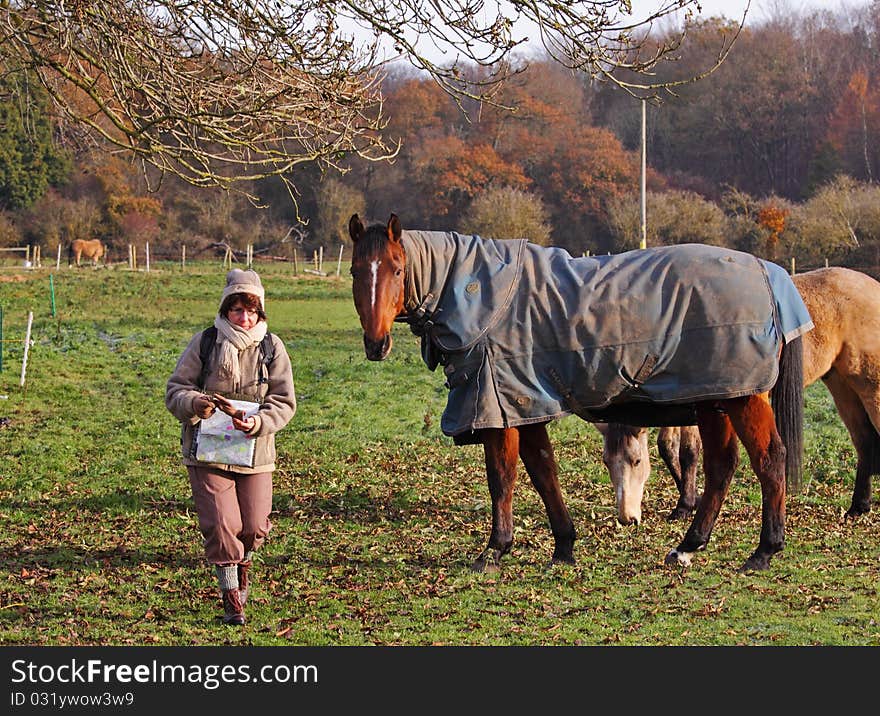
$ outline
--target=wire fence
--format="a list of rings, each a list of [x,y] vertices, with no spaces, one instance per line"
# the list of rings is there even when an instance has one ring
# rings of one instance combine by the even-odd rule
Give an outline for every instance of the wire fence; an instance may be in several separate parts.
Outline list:
[[[188,262],[218,261],[224,269],[235,266],[250,267],[257,263],[275,262],[291,264],[292,274],[308,274],[320,276],[339,276],[342,272],[342,265],[351,262],[352,248],[347,244],[309,249],[288,245],[280,252],[271,248],[257,248],[251,243],[243,249],[237,249],[226,243],[219,242],[215,244],[195,246],[182,243],[176,246],[162,245],[154,246],[149,243],[109,246],[98,265],[111,268],[145,271],[156,270],[158,264],[174,263],[185,269]],[[65,269],[73,266],[60,245],[52,259],[43,257],[39,245],[0,248],[0,269]],[[880,250],[869,257],[866,253],[843,259],[801,260],[797,257],[779,258],[775,260],[793,275],[828,266],[841,266],[862,272],[880,281]],[[82,258],[80,266],[93,265],[89,259]]]

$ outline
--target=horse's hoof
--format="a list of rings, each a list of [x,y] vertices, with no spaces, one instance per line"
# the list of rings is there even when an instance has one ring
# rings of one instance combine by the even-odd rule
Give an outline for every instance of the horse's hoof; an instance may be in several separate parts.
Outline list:
[[[690,509],[681,507],[677,507],[666,517],[667,521],[675,521],[687,519],[693,513],[693,509]]]
[[[739,568],[738,573],[743,573],[759,571],[763,571],[769,568],[770,562],[770,556],[766,555],[753,555]]]
[[[484,552],[480,555],[471,566],[472,571],[480,573],[491,574],[499,573],[501,567],[500,562],[501,556],[496,550],[491,553]]]
[[[548,566],[552,567],[556,565],[568,565],[572,566],[576,565],[576,561],[573,556],[558,556],[554,555],[551,560]]]
[[[500,572],[500,565],[482,560],[476,560],[472,566],[472,571],[485,574],[496,574]]]
[[[692,560],[692,553],[688,552],[684,552],[673,549],[666,556],[664,562],[666,566],[690,567]]]
[[[844,516],[845,520],[850,519],[855,519],[870,512],[871,508],[869,503],[869,505],[852,505],[847,511]]]

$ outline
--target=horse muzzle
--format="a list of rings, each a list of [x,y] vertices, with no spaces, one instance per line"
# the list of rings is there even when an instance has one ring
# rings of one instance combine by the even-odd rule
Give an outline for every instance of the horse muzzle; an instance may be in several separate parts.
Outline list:
[[[640,525],[641,521],[641,517],[640,512],[638,515],[632,514],[627,514],[619,513],[617,520],[621,526]]]
[[[390,333],[386,333],[380,340],[375,341],[364,335],[364,344],[366,359],[373,361],[380,361],[385,359],[391,350],[393,341]]]

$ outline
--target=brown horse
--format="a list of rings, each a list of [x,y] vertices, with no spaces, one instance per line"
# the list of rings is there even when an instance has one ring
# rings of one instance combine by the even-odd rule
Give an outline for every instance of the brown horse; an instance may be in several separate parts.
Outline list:
[[[76,266],[80,266],[82,256],[92,261],[92,265],[97,267],[98,263],[105,253],[105,247],[99,239],[85,240],[81,239],[77,239],[71,242],[69,249],[69,265],[75,263]]]
[[[853,518],[871,510],[871,475],[880,474],[880,326],[880,283],[863,273],[840,267],[831,267],[794,275],[793,280],[804,300],[816,327],[803,338],[804,387],[821,379],[831,393],[838,412],[850,435],[857,457],[854,491],[846,517]],[[639,523],[641,517],[641,504],[644,487],[649,474],[647,435],[645,429],[617,424],[602,426],[604,441],[603,455],[614,485],[618,519],[623,524]],[[658,446],[679,490],[679,503],[667,519],[681,519],[693,512],[697,505],[696,476],[700,445],[699,431],[693,426],[663,428],[658,435]],[[682,447],[680,465],[671,464],[666,456],[677,451],[679,443]]]
[[[620,278],[627,260],[664,262],[665,275],[695,274],[694,250],[708,257],[720,283],[737,292],[733,312],[744,316],[740,302],[749,303],[753,297],[741,287],[742,268],[759,289],[761,306],[773,302],[766,268],[754,256],[696,245],[605,257],[574,258],[560,249],[539,247],[524,241],[495,241],[449,232],[402,231],[398,217],[392,214],[388,223],[365,227],[356,213],[348,222],[354,247],[351,271],[354,304],[361,323],[366,358],[383,361],[392,349],[392,323],[403,320],[422,340],[422,357],[431,370],[443,364],[450,394],[440,427],[459,444],[482,443],[492,507],[492,527],[487,546],[472,565],[476,571],[495,570],[513,545],[512,501],[520,458],[547,511],[555,544],[551,563],[574,563],[575,528],[560,489],[557,465],[547,430],[548,421],[571,412],[594,423],[623,415],[643,418],[646,425],[682,424],[681,414],[695,415],[707,456],[708,475],[701,505],[681,543],[665,557],[667,564],[689,564],[693,553],[705,547],[736,467],[740,439],[761,484],[763,508],[759,545],[741,568],[745,570],[765,569],[784,545],[786,454],[799,451],[802,407],[801,342],[797,331],[783,341],[774,318],[777,310],[761,308],[748,342],[765,333],[773,339],[764,352],[769,368],[761,388],[728,397],[702,382],[701,399],[668,404],[645,399],[656,362],[653,355],[628,362],[627,371],[611,359],[619,391],[598,410],[583,406],[585,397],[599,394],[598,370],[570,379],[570,366],[586,357],[592,365],[605,364],[605,348],[595,348],[582,324],[585,319],[609,311],[613,330],[625,330],[628,318],[649,303],[641,293],[664,281],[652,273],[651,284],[625,285],[623,295],[631,298],[626,316],[611,287],[583,281],[580,298],[591,301],[589,311],[579,307],[561,326],[558,302],[550,311],[538,305],[537,289],[556,299],[566,284],[547,275],[551,265],[571,273],[600,271]],[[716,309],[709,297],[672,284],[675,305],[661,308],[685,313],[688,321]],[[500,338],[522,340],[527,326],[534,331],[523,339],[532,351],[525,368],[514,368]],[[507,396],[503,389],[520,379],[517,369],[529,373],[547,394]],[[699,379],[719,380],[731,371],[724,360],[706,360],[696,367]],[[694,368],[691,352],[679,356],[677,343],[673,358],[662,357],[665,381],[677,375],[670,366]],[[783,269],[783,291],[802,304]],[[786,387],[772,406],[766,390]],[[490,417],[470,417],[476,408],[490,409]],[[467,261],[468,277],[460,283],[461,261]],[[490,319],[476,312],[477,307],[492,309]],[[704,337],[704,357],[711,355],[709,341]]]

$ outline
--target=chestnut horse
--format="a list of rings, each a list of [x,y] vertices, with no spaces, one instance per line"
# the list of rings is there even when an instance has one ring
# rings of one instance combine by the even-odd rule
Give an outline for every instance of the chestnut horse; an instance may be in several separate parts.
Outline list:
[[[831,267],[795,275],[793,279],[816,326],[803,337],[804,387],[821,379],[831,394],[838,412],[850,436],[857,455],[855,482],[852,498],[846,517],[852,519],[871,510],[871,475],[880,474],[880,320],[880,283],[864,273],[841,267]],[[649,475],[647,432],[644,428],[615,424],[600,427],[604,437],[603,456],[613,484],[619,521],[623,524],[639,523],[641,517],[641,505],[644,487]],[[694,511],[698,501],[696,483],[700,438],[696,426],[664,427],[658,435],[658,448],[674,479],[679,492],[678,504],[667,519],[682,519]],[[681,453],[679,462],[670,461],[667,456]]]
[[[105,251],[105,247],[99,239],[85,240],[81,239],[77,239],[71,242],[69,249],[69,264],[75,263],[76,266],[80,266],[81,257],[86,256],[84,257],[92,261],[93,266],[97,267],[99,261],[104,255]]]
[[[796,332],[785,342],[772,317],[766,333],[774,338],[764,354],[770,366],[767,379],[774,391],[786,387],[772,404],[768,392],[753,392],[728,398],[726,392],[704,393],[714,397],[676,405],[632,399],[643,369],[629,371],[628,386],[608,412],[570,409],[553,416],[525,413],[511,421],[512,411],[538,401],[521,395],[506,404],[505,425],[473,428],[469,442],[482,443],[493,512],[489,541],[472,566],[477,571],[495,571],[513,543],[512,502],[519,458],[545,506],[555,543],[551,563],[575,563],[573,551],[576,532],[560,488],[557,465],[546,425],[555,417],[572,413],[592,422],[616,420],[616,415],[645,416],[644,425],[681,424],[680,411],[695,415],[706,453],[707,481],[699,509],[680,544],[665,557],[668,565],[689,565],[693,554],[706,546],[738,461],[739,440],[744,445],[762,489],[762,523],[758,545],[740,570],[764,570],[784,545],[786,466],[798,464],[802,423],[801,339]],[[512,267],[523,272],[521,265],[494,263],[473,269],[478,279],[450,287],[448,268],[437,263],[439,240],[452,235],[452,241],[469,240],[470,257],[499,252],[505,256],[530,252],[534,259],[561,262],[569,269],[610,265],[624,256],[575,259],[560,249],[538,247],[521,240],[505,242],[438,232],[402,232],[398,217],[392,213],[387,225],[375,224],[366,229],[356,213],[348,223],[354,249],[351,269],[354,304],[362,327],[366,359],[383,361],[392,349],[392,327],[395,321],[407,322],[422,339],[422,355],[431,370],[443,364],[450,395],[445,414],[453,424],[477,402],[495,400],[499,395],[470,400],[460,411],[454,410],[453,395],[466,379],[494,377],[497,391],[499,364],[488,365],[490,354],[499,348],[488,328],[469,313],[494,277]],[[548,341],[571,335],[555,316],[534,308],[534,294],[528,294],[512,311],[510,295],[496,302],[492,293],[493,321],[510,335],[541,322],[554,334]],[[728,285],[736,261],[756,267],[760,262],[752,256],[726,251],[712,260]],[[451,323],[466,321],[476,340],[463,342],[464,363],[451,345],[459,339],[439,340]],[[611,311],[615,327],[624,326],[628,315],[618,316],[619,304],[586,289],[595,311]],[[703,377],[729,374],[727,362],[693,364],[689,354],[680,358]],[[587,385],[576,385],[556,404],[577,405],[571,392],[598,389],[592,379]],[[555,353],[538,344],[527,371],[536,372],[536,364]],[[551,367],[539,378],[546,386],[554,382],[565,369]],[[769,295],[767,268],[752,268],[762,276],[756,279]],[[784,292],[801,302],[783,270]],[[632,295],[634,311],[644,301],[642,296]],[[662,255],[680,257],[677,246]],[[711,247],[694,246],[695,251],[716,251]],[[528,281],[517,273],[512,283]],[[689,298],[680,293],[674,299],[680,302]],[[808,331],[808,319],[798,325]],[[586,353],[584,343],[577,350]]]

